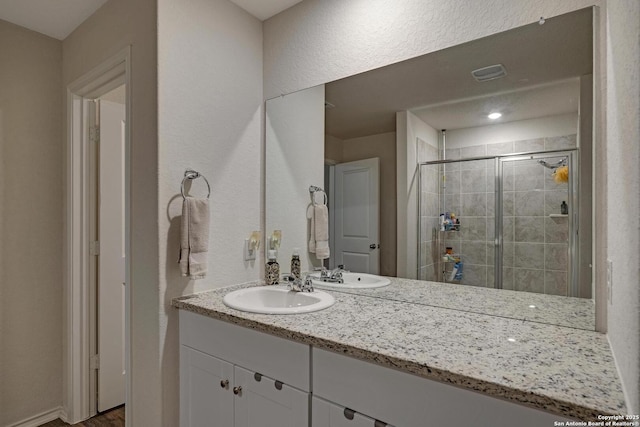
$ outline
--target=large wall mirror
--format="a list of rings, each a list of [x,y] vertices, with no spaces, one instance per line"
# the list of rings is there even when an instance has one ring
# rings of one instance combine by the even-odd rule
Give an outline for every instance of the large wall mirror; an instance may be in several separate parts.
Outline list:
[[[346,292],[587,329],[595,329],[592,271],[593,57],[593,9],[587,8],[329,83],[268,100],[266,104],[265,216],[267,249],[275,250],[283,272],[287,272],[292,253],[298,248],[304,272],[324,266],[330,270],[344,264],[346,270],[405,279],[380,289],[336,289]],[[309,252],[310,214],[314,204],[328,204],[330,258]]]

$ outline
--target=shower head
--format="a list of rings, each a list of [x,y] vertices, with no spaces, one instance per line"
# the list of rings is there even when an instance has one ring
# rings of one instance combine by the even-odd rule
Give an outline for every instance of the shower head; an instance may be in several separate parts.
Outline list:
[[[544,160],[538,160],[538,163],[547,168],[552,169],[556,169],[562,166],[566,166],[567,164],[567,159],[566,157],[561,160],[555,163],[551,164]]]

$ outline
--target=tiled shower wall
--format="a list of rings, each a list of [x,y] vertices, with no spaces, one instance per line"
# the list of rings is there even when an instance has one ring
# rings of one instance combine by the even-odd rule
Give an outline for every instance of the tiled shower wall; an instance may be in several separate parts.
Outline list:
[[[426,280],[443,281],[442,267],[439,263],[445,248],[449,245],[464,263],[463,285],[494,287],[495,164],[492,159],[448,164],[444,166],[423,166],[421,217],[422,266],[420,277]],[[549,214],[559,214],[561,201],[565,200],[569,203],[567,184],[556,184],[551,177],[552,171],[540,165],[535,160],[505,163],[503,180],[504,192],[504,251],[503,288],[550,294],[567,295],[568,247],[568,218],[550,218]],[[446,158],[450,160],[492,155],[574,148],[576,144],[576,135],[482,145],[446,150]],[[462,226],[460,232],[438,232],[438,214],[444,210],[457,213]],[[440,183],[444,168],[446,172],[443,206],[434,207],[433,200],[442,198]],[[440,244],[436,245],[435,237],[440,234]]]
[[[444,254],[446,247],[451,247],[454,254],[459,255],[464,266],[461,284],[477,286],[487,286],[487,276],[493,268],[493,245],[489,245],[487,241],[492,241],[492,231],[487,229],[493,224],[494,198],[492,191],[494,178],[492,161],[481,160],[447,164],[444,166],[445,182],[444,194],[442,211],[455,213],[460,222],[460,231],[440,232],[441,241],[440,250],[440,256]],[[470,151],[466,149],[450,152],[447,158],[460,157],[461,153],[466,157],[484,156],[480,152],[480,147]],[[444,270],[451,270],[452,264],[443,264]]]

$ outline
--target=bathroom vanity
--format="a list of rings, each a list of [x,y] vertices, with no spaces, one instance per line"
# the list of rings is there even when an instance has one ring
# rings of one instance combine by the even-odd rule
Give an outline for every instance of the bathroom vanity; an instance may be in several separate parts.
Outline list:
[[[459,311],[367,296],[335,292],[336,304],[322,311],[292,315],[270,315],[247,313],[228,308],[222,301],[224,295],[236,289],[259,285],[252,282],[173,300],[173,305],[180,309],[180,364],[181,426],[213,425],[218,426],[404,426],[410,427],[476,425],[507,426],[553,426],[555,421],[595,419],[598,414],[622,414],[626,411],[621,387],[605,335],[595,332]]]

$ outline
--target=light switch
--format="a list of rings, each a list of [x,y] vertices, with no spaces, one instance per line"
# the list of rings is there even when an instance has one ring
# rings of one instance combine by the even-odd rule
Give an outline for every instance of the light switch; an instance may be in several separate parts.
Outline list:
[[[247,261],[255,260],[256,258],[256,254],[257,250],[252,250],[250,244],[250,239],[245,239],[244,242],[244,260]]]

